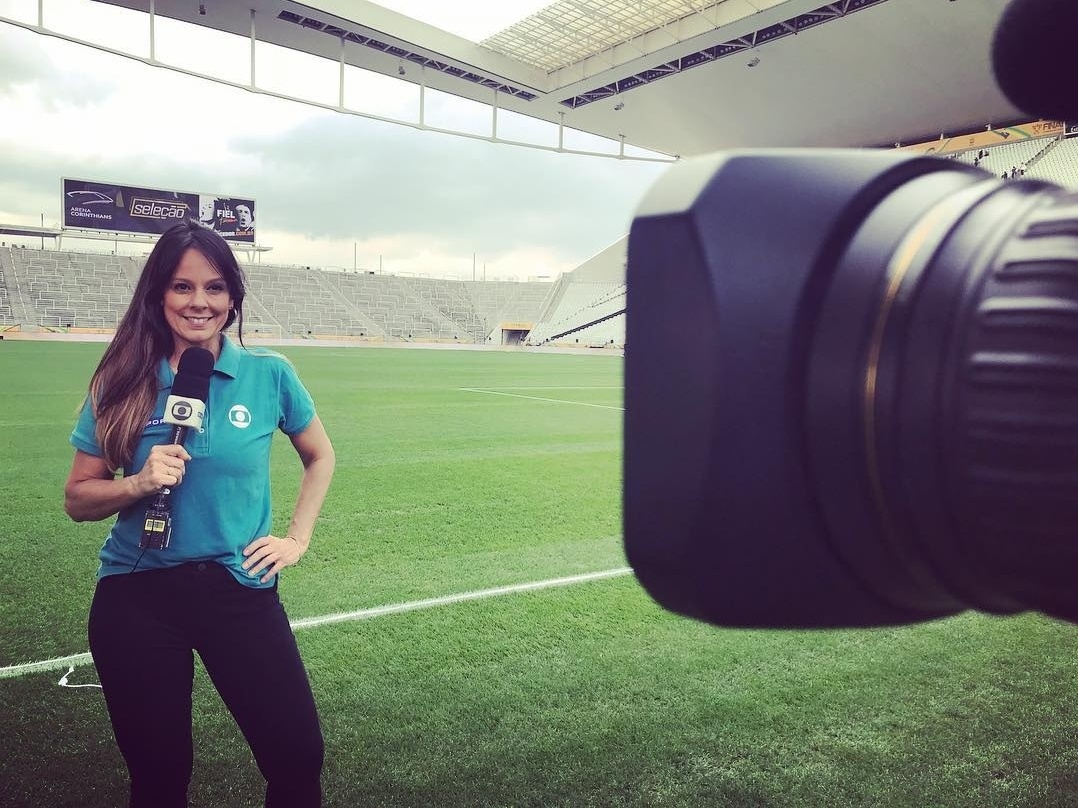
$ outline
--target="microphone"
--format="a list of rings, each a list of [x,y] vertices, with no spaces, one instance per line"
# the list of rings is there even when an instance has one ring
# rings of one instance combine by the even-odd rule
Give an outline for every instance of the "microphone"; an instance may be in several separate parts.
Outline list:
[[[1078,52],[1075,41],[1078,24],[1078,4],[1071,0],[1012,0],[1005,9],[995,32],[992,50],[992,64],[997,84],[1009,101],[1025,113],[1045,119],[1078,122]]]
[[[203,423],[214,361],[213,353],[206,349],[192,346],[187,348],[181,355],[171,392],[166,401],[163,420],[172,426],[168,444],[183,444],[190,428],[200,429]],[[170,496],[171,488],[163,487],[155,496],[146,513],[139,549],[166,549],[169,544],[172,528]]]

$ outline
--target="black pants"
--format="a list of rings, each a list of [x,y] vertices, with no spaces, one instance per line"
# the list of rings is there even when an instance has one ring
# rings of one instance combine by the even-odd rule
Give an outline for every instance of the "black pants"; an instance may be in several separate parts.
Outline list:
[[[193,651],[197,651],[214,684],[242,731],[267,782],[266,808],[296,808],[320,805],[323,741],[313,696],[290,626],[275,589],[252,589],[237,582],[225,567],[210,562],[106,577],[98,582],[89,617],[89,641],[117,741],[130,773],[131,808],[186,808],[193,761],[192,721]]]

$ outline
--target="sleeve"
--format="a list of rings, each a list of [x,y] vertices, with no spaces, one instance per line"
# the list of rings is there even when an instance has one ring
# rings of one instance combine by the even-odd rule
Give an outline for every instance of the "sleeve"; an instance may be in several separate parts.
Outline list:
[[[103,453],[96,436],[96,418],[93,411],[92,403],[89,396],[87,396],[81,409],[75,426],[69,438],[70,443],[77,449],[94,456],[100,457]]]
[[[279,428],[289,436],[302,432],[311,422],[316,414],[313,398],[301,382],[295,369],[290,362],[286,360],[281,363],[281,374],[279,386],[280,402],[280,411]]]

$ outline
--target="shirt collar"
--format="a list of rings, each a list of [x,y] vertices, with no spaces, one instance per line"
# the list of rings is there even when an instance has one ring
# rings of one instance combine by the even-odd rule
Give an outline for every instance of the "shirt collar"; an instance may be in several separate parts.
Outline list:
[[[237,375],[241,356],[240,350],[222,333],[221,338],[221,349],[213,369],[215,373],[220,373],[234,379]],[[159,362],[157,373],[160,389],[171,389],[175,377],[175,373],[170,366],[167,358],[162,358]]]
[[[237,377],[241,356],[241,350],[233,344],[226,335],[221,334],[221,350],[214,367],[214,371],[221,373],[234,379]]]

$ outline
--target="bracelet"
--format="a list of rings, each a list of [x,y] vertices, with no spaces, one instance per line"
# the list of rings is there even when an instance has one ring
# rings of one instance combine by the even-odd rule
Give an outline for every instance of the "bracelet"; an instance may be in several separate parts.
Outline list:
[[[295,564],[298,565],[304,553],[304,551],[297,538],[289,534],[287,534],[282,538],[287,539],[291,539],[295,543],[300,551],[300,557],[296,560]]]

